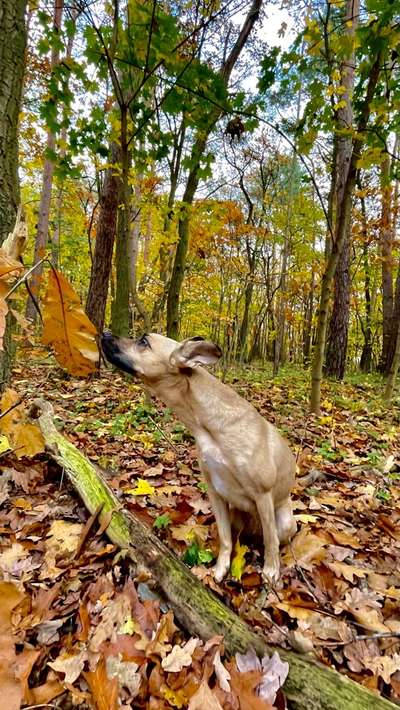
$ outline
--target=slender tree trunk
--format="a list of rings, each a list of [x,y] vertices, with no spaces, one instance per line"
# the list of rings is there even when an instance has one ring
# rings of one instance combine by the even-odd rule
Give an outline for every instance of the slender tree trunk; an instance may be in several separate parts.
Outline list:
[[[26,31],[25,20],[26,0],[0,0],[0,35],[1,39],[0,62],[0,246],[14,228],[20,196],[18,173],[18,120],[20,109],[24,72],[26,40]],[[0,355],[0,392],[6,387],[9,381],[14,352],[11,332],[12,320],[8,315],[4,337],[4,348]]]
[[[397,332],[395,349],[394,354],[388,376],[385,390],[384,395],[384,399],[388,402],[390,402],[392,398],[396,379],[398,372],[400,364],[400,327],[398,327],[398,332]]]
[[[49,157],[45,157],[42,178],[42,184],[35,243],[34,262],[36,264],[43,258],[46,248],[48,237],[50,208],[54,169],[54,162]],[[64,0],[54,0],[53,29],[54,33],[58,34],[61,28]],[[41,263],[33,273],[30,282],[30,288],[37,301],[43,268]],[[29,297],[27,302],[26,311],[26,317],[36,323],[37,313],[33,300]],[[57,43],[51,50],[51,72],[53,72],[59,61],[60,53]],[[54,153],[56,145],[56,139],[54,134],[48,130],[46,142],[46,151]]]
[[[130,328],[129,287],[128,245],[129,241],[130,219],[130,207],[131,189],[129,183],[130,157],[127,138],[127,109],[126,105],[120,105],[121,117],[121,143],[120,150],[122,174],[121,179],[121,202],[118,214],[117,234],[116,238],[115,261],[116,282],[115,293],[111,308],[112,330],[115,335],[122,336],[128,336]]]
[[[121,180],[116,168],[110,166],[106,171],[100,199],[100,205],[90,282],[86,305],[86,313],[97,329],[99,333],[103,331],[107,298],[112,262],[113,249],[115,237]],[[110,152],[111,163],[116,163],[118,159],[118,147],[113,143]]]
[[[220,109],[210,109],[210,117],[208,125],[201,130],[195,139],[191,154],[191,161],[192,167],[189,173],[183,198],[181,216],[179,220],[178,239],[172,273],[168,292],[167,305],[167,336],[177,339],[179,335],[179,316],[180,298],[184,275],[189,239],[190,210],[200,179],[200,163],[206,147],[208,138],[221,113]],[[221,69],[221,76],[226,88],[233,69],[243,49],[260,12],[262,0],[254,0],[244,22],[236,42]]]
[[[371,286],[371,274],[368,250],[368,241],[365,198],[361,197],[361,202],[362,224],[363,244],[364,285],[365,303],[365,324],[362,329],[364,338],[364,343],[360,360],[360,369],[364,372],[370,372],[372,368],[372,309]]]
[[[386,360],[382,364],[381,370],[388,375],[390,370],[395,351],[398,327],[400,320],[400,263],[396,279],[394,300],[392,296],[392,313],[389,326],[386,347]],[[399,204],[399,180],[396,179],[392,196],[389,222],[388,229],[388,238],[392,248],[396,233]],[[393,152],[394,156],[399,160],[400,143],[400,136],[397,135]],[[387,255],[389,265],[389,269],[392,268],[393,260],[393,253]],[[388,305],[387,310],[390,310]],[[385,330],[388,330],[386,325]]]
[[[328,343],[326,357],[326,374],[341,380],[345,372],[347,350],[350,304],[350,291],[351,283],[349,270],[350,266],[351,242],[350,212],[346,223],[343,243],[334,277],[334,296],[332,312],[329,326]],[[355,55],[353,49],[341,65],[341,83],[346,89],[343,98],[345,105],[337,110],[337,116],[336,165],[333,170],[332,180],[335,180],[334,189],[334,219],[338,221],[343,202],[343,193],[349,169],[352,149],[352,137],[342,133],[353,126],[352,92],[354,87]],[[347,37],[352,43],[358,23],[359,0],[347,0],[345,11],[345,22],[351,23],[346,32]]]
[[[392,187],[390,181],[390,156],[387,155],[382,165],[381,172],[381,189],[382,199],[381,214],[380,235],[382,279],[382,348],[379,365],[380,371],[385,372],[387,367],[390,344],[392,326],[393,306],[393,266],[392,262],[393,236],[391,218]]]

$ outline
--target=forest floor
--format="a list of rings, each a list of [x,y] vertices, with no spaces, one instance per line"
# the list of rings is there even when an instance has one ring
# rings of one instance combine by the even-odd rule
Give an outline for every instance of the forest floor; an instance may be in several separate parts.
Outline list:
[[[226,380],[286,436],[297,456],[298,478],[293,498],[298,531],[293,541],[281,550],[282,581],[277,589],[268,591],[261,580],[262,545],[243,539],[237,548],[231,577],[216,585],[209,568],[218,550],[216,527],[197,464],[193,439],[162,404],[149,400],[133,381],[109,370],[91,381],[68,378],[55,365],[42,363],[16,367],[12,384],[27,404],[38,395],[51,402],[65,435],[88,457],[106,470],[105,476],[125,507],[144,519],[168,545],[192,567],[194,573],[243,618],[262,631],[269,642],[307,652],[395,702],[400,702],[400,407],[386,408],[380,399],[382,385],[378,378],[356,376],[346,383],[325,383],[321,418],[307,414],[309,374],[292,368],[285,368],[274,381],[266,370],[247,368],[231,370]],[[78,546],[88,514],[58,469],[44,454],[29,460],[1,454],[0,515],[3,610],[0,614],[0,625],[9,628],[18,642],[22,701],[31,704],[52,702],[52,707],[95,707],[111,710],[118,707],[118,695],[125,708],[241,708],[260,681],[262,671],[248,661],[218,661],[223,651],[219,638],[205,645],[192,641],[173,625],[172,616],[139,576],[130,581],[135,572],[104,535],[92,533],[83,546]],[[253,701],[251,708],[285,708],[284,695],[273,693]]]

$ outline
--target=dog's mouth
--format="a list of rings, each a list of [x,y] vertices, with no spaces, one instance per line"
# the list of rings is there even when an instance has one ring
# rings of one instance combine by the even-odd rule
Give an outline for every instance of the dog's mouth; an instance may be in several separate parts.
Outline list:
[[[119,342],[119,338],[107,332],[104,332],[101,338],[101,347],[107,361],[127,373],[132,375],[136,374],[131,358],[126,355],[121,349]]]

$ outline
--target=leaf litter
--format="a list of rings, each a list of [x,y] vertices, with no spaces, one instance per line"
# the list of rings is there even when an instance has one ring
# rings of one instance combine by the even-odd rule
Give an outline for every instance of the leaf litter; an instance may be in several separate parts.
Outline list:
[[[395,702],[400,702],[400,571],[399,498],[400,462],[399,409],[384,410],[371,385],[367,392],[351,384],[332,385],[320,419],[307,414],[307,384],[300,373],[283,374],[272,383],[250,370],[235,374],[234,386],[286,435],[296,453],[299,473],[293,498],[298,530],[292,541],[281,549],[282,580],[276,589],[267,590],[261,582],[262,542],[242,534],[237,541],[230,574],[220,585],[215,582],[210,567],[219,551],[216,527],[197,463],[194,441],[163,405],[148,401],[139,386],[110,371],[91,381],[70,379],[53,366],[33,365],[15,370],[12,403],[24,399],[5,423],[12,448],[14,424],[22,439],[29,403],[39,392],[51,402],[68,438],[101,468],[123,504],[155,529],[164,542],[190,565],[198,578],[231,604],[233,609],[272,643],[307,652]],[[10,708],[45,702],[60,708],[71,702],[84,708],[93,702],[103,710],[134,702],[134,708],[259,708],[284,707],[281,688],[288,670],[278,655],[260,660],[252,653],[227,659],[221,637],[203,643],[176,627],[172,614],[152,590],[148,580],[94,528],[79,550],[81,532],[89,516],[53,462],[33,449],[31,457],[5,449],[1,451],[2,469],[0,496],[1,652],[8,664],[1,679],[8,693]]]

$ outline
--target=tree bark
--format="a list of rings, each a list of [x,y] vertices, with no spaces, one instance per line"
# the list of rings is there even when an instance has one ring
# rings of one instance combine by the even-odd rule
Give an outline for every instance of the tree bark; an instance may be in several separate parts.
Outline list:
[[[206,147],[208,138],[214,126],[221,114],[221,108],[210,108],[210,119],[208,125],[199,132],[195,138],[191,153],[190,162],[193,167],[189,172],[183,197],[181,215],[179,220],[177,245],[167,299],[167,335],[175,339],[179,338],[180,304],[180,296],[184,277],[184,273],[189,242],[190,209],[200,180],[200,167],[201,159]],[[251,7],[244,22],[236,42],[221,69],[220,74],[227,88],[233,68],[243,49],[260,12],[262,0],[253,0]]]
[[[180,560],[136,517],[122,508],[118,499],[108,486],[95,467],[81,454],[79,450],[59,433],[53,422],[53,411],[50,404],[36,399],[33,407],[50,456],[61,466],[91,514],[101,507],[99,518],[109,539],[124,550],[135,563],[143,566],[150,572],[179,621],[191,635],[198,636],[205,641],[217,634],[222,635],[227,653],[245,652],[253,647],[259,655],[276,652],[289,663],[289,675],[283,688],[291,710],[336,710],[341,707],[350,710],[394,710],[396,706],[329,668],[321,665],[308,657],[282,648],[268,645],[265,639],[253,630],[200,582]]]
[[[38,219],[35,243],[34,258],[33,264],[37,264],[44,256],[48,239],[50,210],[54,168],[54,161],[48,157],[45,157],[42,178],[42,185],[38,215]],[[54,33],[58,34],[61,28],[64,0],[54,0],[53,29]],[[39,264],[33,273],[30,282],[30,289],[37,302],[43,269],[43,264]],[[28,297],[25,316],[36,323],[37,315],[37,311],[34,302],[31,297]],[[52,73],[59,61],[60,53],[57,43],[51,50],[51,62],[50,67]],[[54,154],[56,144],[56,139],[54,134],[49,130],[47,134],[46,143],[46,150]]]
[[[326,374],[337,379],[342,379],[345,372],[347,350],[350,304],[350,289],[351,285],[349,269],[350,265],[351,240],[350,208],[346,221],[343,243],[334,277],[334,296],[332,312],[329,326],[328,343],[326,357]],[[355,54],[353,49],[341,65],[341,83],[346,90],[342,97],[346,105],[338,109],[335,129],[336,133],[336,164],[333,168],[332,181],[335,180],[333,194],[333,201],[335,220],[339,219],[340,212],[344,207],[344,189],[349,169],[352,149],[352,137],[345,133],[353,126],[352,92],[354,88]],[[359,7],[359,0],[347,0],[345,11],[345,23],[351,23],[346,32],[349,41],[353,40],[358,23]]]
[[[368,84],[357,127],[356,135],[353,144],[347,176],[343,189],[342,204],[336,221],[334,239],[331,252],[322,278],[316,337],[312,369],[311,406],[311,411],[317,414],[320,413],[321,386],[329,306],[331,285],[346,235],[347,224],[350,217],[351,203],[356,181],[357,169],[357,162],[361,154],[364,141],[363,135],[369,120],[372,100],[376,89],[380,72],[382,57],[379,50],[371,67]]]
[[[120,115],[121,119],[120,142],[121,182],[121,203],[119,207],[118,216],[115,256],[115,274],[116,278],[115,293],[111,308],[112,332],[118,336],[127,336],[130,330],[129,287],[129,266],[128,251],[130,224],[130,211],[131,187],[129,183],[129,174],[131,159],[127,136],[127,127],[128,113],[126,104],[120,104]]]
[[[100,199],[100,205],[93,260],[91,271],[90,282],[86,305],[86,313],[99,332],[103,332],[109,282],[112,264],[112,259],[116,228],[120,188],[120,177],[116,167],[109,167],[106,171]],[[113,144],[110,150],[110,161],[115,164],[118,158],[117,153],[117,146]]]
[[[0,246],[14,228],[20,196],[18,173],[18,124],[24,73],[26,38],[25,13],[26,7],[26,0],[0,0],[0,35],[1,39],[0,54],[0,212]],[[14,352],[11,334],[11,317],[7,315],[7,322],[4,338],[4,348],[0,355],[0,391],[4,389],[9,381]]]
[[[372,308],[371,285],[371,274],[368,250],[368,241],[365,198],[361,197],[361,204],[362,224],[363,246],[364,283],[365,305],[365,323],[362,328],[364,339],[364,343],[360,360],[360,369],[364,372],[370,372],[372,368]]]

